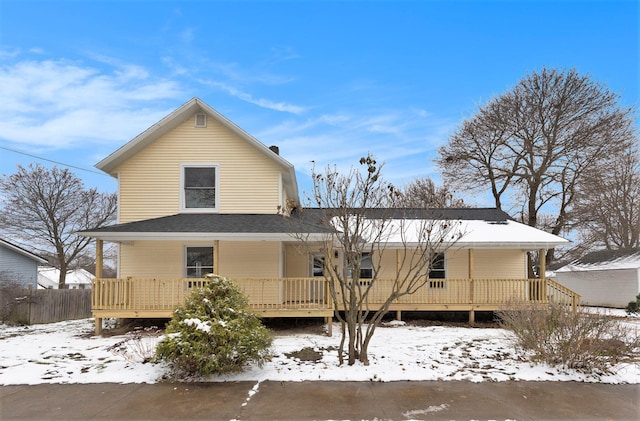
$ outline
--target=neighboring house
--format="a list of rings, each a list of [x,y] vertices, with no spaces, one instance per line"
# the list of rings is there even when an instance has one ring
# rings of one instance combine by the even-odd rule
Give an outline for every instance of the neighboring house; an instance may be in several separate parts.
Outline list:
[[[47,263],[45,259],[39,256],[5,240],[0,239],[0,283],[6,284],[11,283],[17,284],[26,288],[30,287],[37,288],[38,266]]]
[[[264,317],[332,317],[335,310],[321,271],[325,263],[317,253],[304,252],[293,235],[292,218],[302,218],[308,239],[317,240],[318,250],[327,244],[327,233],[334,228],[313,223],[316,210],[306,209],[289,217],[277,214],[290,203],[300,203],[294,166],[280,156],[278,148],[265,146],[199,99],[194,98],[95,165],[118,180],[119,220],[117,225],[85,231],[81,234],[97,239],[96,280],[92,287],[94,315],[98,332],[103,317],[168,317],[192,287],[203,284],[205,274],[213,273],[234,279],[249,297],[251,307]],[[495,310],[512,298],[545,300],[558,294],[575,305],[577,296],[549,280],[527,280],[527,251],[544,250],[566,244],[566,240],[514,221],[503,212],[495,209],[450,209],[429,214],[434,217],[461,220],[465,229],[462,238],[439,257],[431,277],[439,280],[428,283],[423,291],[391,306],[393,311],[448,310],[469,311],[471,320],[475,310]],[[102,279],[102,249],[104,241],[118,243],[117,279]],[[392,275],[404,249],[391,239],[382,257],[382,277]],[[406,218],[417,221],[431,216],[421,213]],[[343,256],[337,248],[334,257],[338,266]]]
[[[76,269],[67,272],[65,279],[65,284],[67,289],[90,289],[94,275],[84,269]],[[52,267],[38,267],[38,287],[45,289],[58,289],[59,283],[60,270]]]
[[[582,296],[582,304],[618,308],[625,308],[640,292],[640,249],[628,249],[626,250],[603,250],[590,253],[575,261],[556,270],[554,275],[557,282],[578,293]]]

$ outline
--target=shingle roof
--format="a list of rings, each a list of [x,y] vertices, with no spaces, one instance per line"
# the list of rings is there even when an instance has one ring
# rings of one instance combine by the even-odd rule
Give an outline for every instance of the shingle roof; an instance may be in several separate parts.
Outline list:
[[[602,250],[589,253],[573,262],[573,264],[585,265],[590,264],[597,264],[618,261],[631,257],[633,260],[637,260],[640,255],[640,249],[622,249],[618,250]]]
[[[501,210],[494,208],[431,208],[427,209],[423,208],[378,208],[374,209],[355,209],[354,212],[366,212],[368,218],[412,219],[451,220],[477,220],[493,222],[504,222],[512,219],[508,214]],[[321,217],[322,213],[340,212],[340,210],[334,209],[328,209],[306,208],[301,212],[318,216],[308,216],[308,218]]]
[[[135,233],[227,233],[290,233],[297,232],[295,227],[289,219],[277,214],[178,214],[169,216],[109,226],[90,230],[82,231],[84,233]],[[327,232],[327,229],[313,225],[308,225],[309,232]]]
[[[341,211],[337,209],[330,210],[313,208],[306,208],[293,213],[292,218],[274,214],[205,214],[193,213],[179,214],[81,231],[80,234],[109,241],[127,241],[160,239],[209,239],[214,238],[230,240],[289,240],[301,233],[319,238],[335,229],[326,221],[333,213],[337,214]],[[452,208],[448,209],[366,209],[367,218],[372,218],[441,220],[484,221],[491,223],[504,223],[510,219],[508,215],[500,210],[489,208]],[[356,209],[352,212],[365,212],[361,209]]]
[[[589,270],[635,269],[640,268],[640,248],[634,249],[602,250],[589,253],[582,257],[556,270],[558,272],[563,272]]]
[[[203,214],[193,213],[179,214],[134,222],[120,224],[82,231],[84,233],[131,233],[135,232],[146,233],[152,232],[159,233],[291,233],[298,232],[302,226],[307,232],[314,233],[330,232],[329,228],[323,224],[323,212],[332,212],[315,208],[307,208],[295,213],[293,218],[288,218],[275,214]],[[371,209],[366,211],[368,216],[372,218],[378,218],[384,216],[391,218],[426,219],[482,220],[496,222],[505,221],[511,219],[507,214],[500,210],[488,208],[454,208],[450,209]]]

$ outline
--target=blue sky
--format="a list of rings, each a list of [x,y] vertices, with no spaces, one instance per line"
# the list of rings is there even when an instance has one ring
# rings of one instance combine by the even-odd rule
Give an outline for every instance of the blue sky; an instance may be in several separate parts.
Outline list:
[[[639,100],[639,33],[640,9],[638,1],[317,1],[56,1],[0,0],[0,149],[0,174],[12,174],[17,164],[48,163],[6,149],[14,150],[94,171],[93,165],[195,95],[264,143],[279,146],[281,155],[296,166],[301,191],[308,191],[311,159],[319,165],[334,164],[346,169],[369,151],[385,164],[385,178],[400,185],[425,175],[440,180],[433,158],[456,126],[489,99],[511,88],[529,72],[545,67],[574,68],[621,95],[621,105],[634,106]],[[107,176],[71,168],[88,186],[115,192],[116,181]]]

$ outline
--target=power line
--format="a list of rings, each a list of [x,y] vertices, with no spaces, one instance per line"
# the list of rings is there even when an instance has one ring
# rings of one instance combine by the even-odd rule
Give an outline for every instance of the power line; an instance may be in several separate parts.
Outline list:
[[[72,165],[49,159],[41,157],[31,154],[16,150],[6,147],[0,145],[0,148],[14,153],[20,154],[31,157],[37,159],[49,162],[68,167],[83,171],[105,176],[109,176],[108,174]]]

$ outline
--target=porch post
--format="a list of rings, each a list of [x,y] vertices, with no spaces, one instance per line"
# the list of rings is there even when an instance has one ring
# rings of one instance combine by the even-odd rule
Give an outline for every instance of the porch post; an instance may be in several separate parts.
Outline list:
[[[96,246],[95,244],[96,252],[96,257],[95,278],[99,280],[103,277],[103,240],[100,239],[96,239]],[[100,335],[102,332],[102,318],[97,318],[96,316],[95,321],[95,335]],[[96,291],[92,291],[92,295],[96,293]]]
[[[540,289],[539,287],[540,295],[540,299],[546,302],[547,298],[546,287],[546,249],[539,249],[539,267]]]
[[[103,277],[103,240],[99,239],[96,239],[96,258],[95,277],[99,279]]]
[[[219,240],[214,240],[214,260],[213,264],[214,264],[213,270],[215,275],[220,275],[219,266]]]
[[[473,303],[474,301],[474,285],[473,281],[474,271],[474,258],[473,249],[468,249],[468,272],[470,295],[470,302]],[[475,311],[472,307],[469,312],[469,325],[475,325]]]

